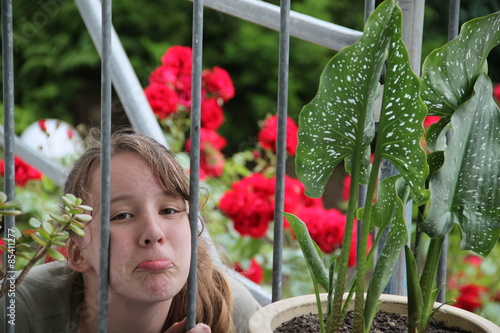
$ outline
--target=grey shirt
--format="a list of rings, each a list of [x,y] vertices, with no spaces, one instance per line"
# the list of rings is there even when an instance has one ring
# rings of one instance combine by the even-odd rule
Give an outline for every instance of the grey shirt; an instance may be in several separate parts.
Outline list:
[[[69,269],[66,262],[53,262],[33,267],[24,280],[16,289],[15,328],[15,333],[72,333],[77,332],[79,311],[82,304],[83,294],[74,293],[73,284],[68,277]],[[260,306],[245,286],[231,277],[228,277],[233,295],[233,320],[238,333],[247,333],[248,322],[251,316]],[[0,303],[0,326],[3,331],[4,325],[4,304],[3,299]]]

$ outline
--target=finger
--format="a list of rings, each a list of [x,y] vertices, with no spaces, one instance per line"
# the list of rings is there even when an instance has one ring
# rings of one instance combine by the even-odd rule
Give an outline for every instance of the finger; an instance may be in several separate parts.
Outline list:
[[[205,324],[201,323],[199,323],[189,331],[187,332],[190,333],[211,333],[211,330],[209,326]]]
[[[175,323],[166,331],[164,332],[167,333],[184,333],[186,329],[186,319],[185,317],[182,321]]]

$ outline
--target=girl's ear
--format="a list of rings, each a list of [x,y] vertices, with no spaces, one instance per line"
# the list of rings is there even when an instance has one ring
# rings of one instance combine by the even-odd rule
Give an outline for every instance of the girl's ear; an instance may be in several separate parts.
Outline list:
[[[85,258],[81,247],[79,243],[75,239],[75,237],[69,237],[67,244],[68,249],[68,253],[67,258],[69,267],[74,270],[83,273],[88,271],[92,268],[89,262]]]

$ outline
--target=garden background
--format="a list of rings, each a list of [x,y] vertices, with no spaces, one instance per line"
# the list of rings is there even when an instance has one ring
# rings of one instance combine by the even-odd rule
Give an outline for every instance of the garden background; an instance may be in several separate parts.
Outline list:
[[[224,162],[219,171],[204,180],[207,224],[213,238],[231,263],[265,288],[269,288],[272,261],[271,228],[268,222],[262,235],[242,234],[219,204],[231,185],[256,173],[269,177],[273,175],[273,159],[272,146],[266,146],[262,130],[271,124],[263,122],[276,112],[278,81],[278,32],[205,8],[203,67],[213,69],[217,66],[227,71],[234,87],[234,97],[225,99],[218,95],[224,118],[215,130],[225,142],[217,147]],[[76,135],[84,137],[88,128],[100,124],[100,59],[74,3],[66,0],[13,1],[15,58],[15,131],[20,136],[29,124],[37,123],[43,129],[39,120],[49,118],[60,119],[74,126]],[[145,3],[129,0],[113,2],[113,24],[144,88],[150,85],[150,75],[161,65],[165,51],[175,45],[190,46],[192,35],[192,2],[162,0]],[[458,305],[481,314],[493,321],[500,322],[495,313],[500,313],[500,248],[497,247],[487,260],[449,252],[449,272],[448,299],[458,299]],[[317,90],[319,75],[334,51],[292,37],[290,48],[290,58],[288,116],[296,121],[301,108],[313,98]],[[26,166],[16,167],[17,177],[24,176],[27,182],[18,181],[17,198],[23,201],[24,216],[18,218],[21,229],[30,215],[43,218],[43,214],[57,209],[60,188]],[[292,0],[292,10],[357,30],[363,30],[363,1]],[[311,286],[302,256],[291,234],[287,232],[284,253],[284,297],[311,292]],[[446,41],[448,9],[441,1],[429,0],[426,4],[423,39],[422,60],[432,50]],[[324,209],[328,209],[332,221],[342,221],[344,169],[339,167],[323,199]],[[500,10],[500,4],[494,0],[461,0],[460,22]],[[185,138],[170,133],[167,126],[173,123],[183,130],[188,113],[187,109],[175,120],[159,119],[174,150],[179,151],[181,159],[186,156]],[[500,83],[500,49],[495,48],[489,58],[490,76],[495,85]],[[116,96],[113,100],[113,124],[117,126],[129,124],[119,100]],[[294,179],[293,153],[289,152],[289,177]],[[253,179],[252,186],[268,189],[270,185]],[[458,233],[454,233],[449,242],[459,242]],[[280,1],[267,1],[278,6]],[[335,249],[323,249],[334,254]],[[210,156],[218,156],[213,150]],[[303,203],[311,207],[315,203]]]

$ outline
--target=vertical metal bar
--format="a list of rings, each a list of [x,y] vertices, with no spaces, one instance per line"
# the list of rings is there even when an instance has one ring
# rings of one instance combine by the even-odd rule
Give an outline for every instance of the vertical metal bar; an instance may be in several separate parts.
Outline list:
[[[200,154],[200,134],[201,112],[201,83],[202,61],[203,31],[203,0],[195,0],[193,3],[193,22],[192,45],[193,52],[192,77],[192,103],[190,133],[191,142],[190,161],[190,184],[189,215],[191,230],[191,256],[190,271],[188,279],[187,314],[186,331],[188,331],[196,325],[196,297],[197,291],[198,231],[199,180]]]
[[[112,6],[111,0],[102,0],[102,33],[101,90],[101,163],[101,200],[100,198],[101,212],[100,216],[101,224],[100,253],[100,265],[99,284],[98,307],[99,311],[98,320],[98,332],[103,333],[107,332],[108,303],[109,263],[109,237],[110,231],[109,227],[110,203],[110,162],[111,154],[110,150],[111,130],[111,37]]]
[[[289,61],[290,25],[290,0],[282,0],[280,8],[279,68],[278,97],[278,122],[277,145],[276,185],[275,201],[274,232],[273,255],[273,271],[272,294],[272,301],[274,302],[281,299],[282,271],[283,224],[284,195],[286,160],[286,135],[287,113]]]
[[[370,14],[374,11],[375,7],[375,1],[373,0],[365,0],[364,14],[364,18],[365,24]]]
[[[13,34],[12,11],[12,0],[2,0],[2,53],[3,87],[4,121],[5,130],[4,133],[4,160],[5,169],[4,190],[8,200],[14,200],[15,178],[14,151],[14,80],[13,57]],[[4,330],[5,333],[13,333],[15,330],[15,317],[12,319],[7,316],[12,308],[15,314],[15,295],[14,290],[10,291],[4,298],[4,307],[5,311]],[[5,280],[6,278],[9,285],[14,282],[14,278],[10,277],[15,273],[15,253],[5,252],[4,257]],[[14,226],[15,219],[14,216],[5,216],[3,228],[4,235],[10,242],[11,238],[11,231]]]
[[[443,303],[446,301],[446,294],[447,266],[448,244],[448,236],[445,236],[439,261],[438,266],[436,280],[437,286],[441,286],[438,293],[437,301]],[[450,0],[449,16],[448,29],[448,40],[451,40],[457,37],[459,28],[459,18],[460,0]],[[450,133],[447,133],[447,139],[449,140]]]

